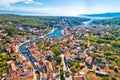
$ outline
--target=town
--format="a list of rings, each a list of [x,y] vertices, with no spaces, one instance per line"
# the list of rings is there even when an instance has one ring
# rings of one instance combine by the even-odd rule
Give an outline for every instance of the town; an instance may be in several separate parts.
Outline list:
[[[25,35],[19,36],[15,38],[10,38],[10,43],[4,44],[6,45],[2,48],[6,53],[6,55],[10,55],[15,59],[7,61],[7,72],[2,75],[4,80],[89,80],[93,79],[96,80],[100,80],[105,77],[110,76],[116,75],[118,79],[119,80],[120,76],[119,75],[120,71],[117,67],[116,65],[112,71],[113,66],[112,65],[116,64],[110,58],[106,58],[106,56],[111,55],[111,53],[113,53],[111,49],[111,45],[108,43],[103,43],[99,40],[101,36],[102,38],[106,35],[108,35],[111,33],[107,31],[110,30],[111,26],[107,25],[106,27],[102,26],[97,28],[89,28],[85,25],[82,24],[77,27],[73,28],[74,27],[67,27],[60,29],[60,28],[50,28],[39,30],[35,28],[31,28],[29,27],[24,29],[24,28],[20,26],[16,26],[15,30],[21,31],[26,29],[28,34],[34,34],[31,36],[32,35],[27,36]],[[7,33],[4,34],[5,30],[1,30],[1,36],[7,36]],[[62,35],[58,38],[56,34],[61,34]],[[106,51],[109,49],[110,52]],[[60,33],[58,33],[59,31],[60,30],[61,30]]]
[[[0,0],[0,80],[120,80],[120,0]]]

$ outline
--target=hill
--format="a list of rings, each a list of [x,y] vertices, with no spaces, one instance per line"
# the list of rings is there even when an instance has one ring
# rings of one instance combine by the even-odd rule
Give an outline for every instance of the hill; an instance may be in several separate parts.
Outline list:
[[[116,12],[112,13],[108,13],[96,14],[83,14],[83,16],[96,17],[120,17],[120,12]]]
[[[76,17],[72,17],[58,16],[23,16],[19,15],[7,14],[0,14],[0,24],[5,25],[9,25],[6,23],[10,22],[12,26],[21,26],[26,27],[27,26],[34,27],[43,28],[49,25],[51,27],[58,27],[67,25],[70,26],[75,25],[79,25],[84,21],[90,20],[87,18]]]

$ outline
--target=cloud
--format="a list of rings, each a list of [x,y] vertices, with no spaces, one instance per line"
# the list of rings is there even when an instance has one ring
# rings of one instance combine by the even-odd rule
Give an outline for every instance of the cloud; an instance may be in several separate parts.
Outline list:
[[[54,16],[61,16],[59,15],[66,16],[75,16],[80,14],[81,12],[81,14],[86,11],[84,11],[85,9],[83,7],[79,8],[79,6],[61,7],[63,6],[57,7],[50,7],[48,6],[44,7],[38,6],[40,7],[30,6],[32,7],[28,6],[30,7],[22,6],[22,5],[18,7],[17,7],[14,5],[13,4],[20,2],[24,2],[26,4],[36,4],[41,5],[42,3],[35,2],[34,0],[10,0],[6,1],[4,0],[0,0],[1,1],[0,4],[0,10],[5,10],[14,11],[18,11],[27,12],[28,14],[33,12],[34,13],[40,13],[41,15],[41,13]]]
[[[38,7],[40,8],[32,7],[28,7],[22,6],[24,7],[17,7],[13,6],[9,8],[6,8],[6,10],[12,11],[20,11],[25,12],[25,15],[27,11],[28,14],[33,12],[34,13],[40,14],[43,13],[45,15],[58,16],[76,16],[80,14],[81,12],[81,15],[84,11],[83,7],[82,9],[76,8],[68,8],[54,7],[42,7],[44,8]],[[0,8],[0,10],[5,10],[4,8]]]
[[[23,1],[24,0],[7,0],[9,1],[4,0],[0,0],[0,7],[6,8],[11,7],[12,4]]]
[[[6,0],[8,1],[4,0],[0,0],[0,7],[7,8],[13,7],[12,3],[13,4],[20,2],[24,2],[26,4],[43,4],[41,3],[36,2],[33,0]]]
[[[84,14],[82,13],[85,12],[83,8],[82,9],[76,8],[63,8],[55,7],[57,8],[53,7],[46,7],[42,8],[28,7],[14,7],[15,10],[20,11],[25,11],[29,13],[29,12],[32,13],[30,12],[36,13],[34,12],[39,13],[43,13],[53,16],[61,16],[59,15],[66,16],[76,16],[80,14]]]
[[[34,3],[33,0],[25,0],[24,2],[27,4],[31,4]]]
[[[24,3],[29,4],[40,4],[40,5],[44,3],[42,3],[36,2],[32,0],[24,0]]]

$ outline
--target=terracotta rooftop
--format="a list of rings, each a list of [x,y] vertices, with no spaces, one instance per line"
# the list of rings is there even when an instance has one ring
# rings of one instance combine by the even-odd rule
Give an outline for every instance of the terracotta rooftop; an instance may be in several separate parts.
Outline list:
[[[52,64],[51,62],[47,62],[47,65],[50,69],[51,71],[53,69]]]
[[[31,67],[26,68],[29,70],[27,71],[33,72],[33,68]]]
[[[39,58],[44,58],[45,56],[41,54],[34,54],[33,56],[38,59]]]
[[[75,80],[83,80],[85,79],[81,76],[77,76],[76,75]]]
[[[17,71],[15,64],[12,60],[8,65],[9,69],[9,72]]]
[[[92,57],[88,56],[86,57],[86,61],[92,62]]]
[[[53,73],[51,71],[48,75],[49,80],[52,80],[53,76]]]
[[[28,75],[26,76],[27,80],[33,80],[33,75]]]
[[[19,69],[17,72],[17,75],[20,75],[24,72],[23,69]]]
[[[47,78],[47,74],[45,73],[43,73],[42,76],[42,78]]]
[[[30,49],[32,55],[33,54],[40,54],[34,49]]]

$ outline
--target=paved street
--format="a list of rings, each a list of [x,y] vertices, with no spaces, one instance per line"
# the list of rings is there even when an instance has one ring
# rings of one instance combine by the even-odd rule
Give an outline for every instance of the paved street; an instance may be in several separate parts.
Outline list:
[[[62,57],[62,64],[63,64],[63,69],[64,71],[67,71],[67,68],[65,64],[65,60],[64,60],[64,54],[61,54],[61,57]],[[67,78],[65,77],[65,80],[72,80],[72,76],[70,75],[70,77]],[[65,76],[65,75],[64,75]]]

